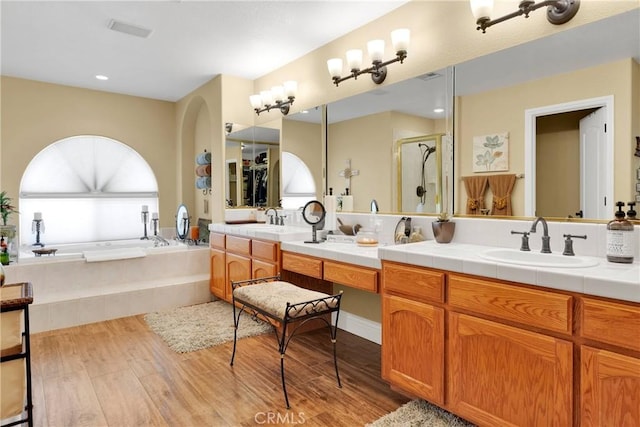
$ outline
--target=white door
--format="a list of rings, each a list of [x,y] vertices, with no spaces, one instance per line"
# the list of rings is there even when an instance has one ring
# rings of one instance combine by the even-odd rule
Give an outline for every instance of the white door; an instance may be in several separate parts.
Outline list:
[[[581,182],[581,208],[584,218],[607,219],[612,215],[611,204],[611,195],[607,194],[607,157],[606,134],[606,108],[602,107],[580,120],[580,150],[581,162],[580,166]]]

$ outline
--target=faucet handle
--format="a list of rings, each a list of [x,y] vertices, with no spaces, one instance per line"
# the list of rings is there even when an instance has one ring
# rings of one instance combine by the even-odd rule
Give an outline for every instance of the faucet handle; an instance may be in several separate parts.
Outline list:
[[[587,239],[587,235],[580,235],[562,234],[565,239],[565,245],[563,253],[563,255],[570,256],[574,256],[575,254],[573,251],[573,243],[572,238],[576,238]]]
[[[286,215],[281,215],[277,218],[279,218],[279,222],[278,225],[282,226],[286,225],[284,223],[284,218],[286,218]]]
[[[528,237],[530,233],[526,231],[522,232],[515,231],[511,231],[511,234],[518,234],[522,235],[520,251],[530,251],[529,243],[529,239]]]

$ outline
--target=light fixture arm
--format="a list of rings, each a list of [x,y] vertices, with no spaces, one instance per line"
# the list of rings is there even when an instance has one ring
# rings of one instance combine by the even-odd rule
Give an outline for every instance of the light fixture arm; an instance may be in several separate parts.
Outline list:
[[[401,50],[396,53],[396,57],[387,61],[373,61],[372,66],[361,70],[359,69],[355,69],[351,70],[351,74],[342,77],[336,76],[331,78],[336,86],[337,86],[342,82],[352,78],[354,79],[363,74],[370,74],[373,81],[377,84],[381,84],[385,80],[387,73],[386,66],[399,61],[402,64],[407,55],[407,50]]]
[[[580,0],[545,0],[537,3],[532,0],[523,0],[519,3],[518,10],[498,18],[492,20],[488,17],[481,17],[477,19],[477,30],[481,30],[484,34],[487,28],[515,17],[523,15],[527,18],[531,12],[543,7],[547,6],[547,18],[550,23],[557,25],[563,24],[571,20],[576,14],[580,5]]]
[[[283,115],[287,115],[289,113],[290,107],[293,103],[296,98],[292,96],[288,96],[287,100],[281,101],[276,100],[273,104],[269,104],[265,105],[261,108],[253,108],[258,116],[261,112],[269,111],[272,109],[278,108]]]

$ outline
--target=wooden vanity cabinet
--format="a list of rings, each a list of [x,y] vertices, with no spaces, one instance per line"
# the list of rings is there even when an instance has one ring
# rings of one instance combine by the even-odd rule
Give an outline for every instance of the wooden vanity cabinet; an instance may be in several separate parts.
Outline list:
[[[229,302],[232,300],[231,282],[263,277],[276,276],[280,270],[280,251],[278,242],[267,241],[211,232],[210,237],[210,260],[211,264],[210,281],[210,290],[213,295]]]
[[[226,279],[225,234],[210,232],[210,292],[216,297],[222,299],[227,300],[226,287]]]
[[[589,297],[581,297],[582,318],[580,325],[580,334],[585,343],[580,347],[580,420],[582,426],[632,426],[640,424],[640,304],[612,302]]]
[[[443,307],[445,277],[443,273],[428,271],[424,269],[384,262],[382,272],[382,377],[394,385],[415,395],[440,405],[444,405],[445,341],[445,311]]]

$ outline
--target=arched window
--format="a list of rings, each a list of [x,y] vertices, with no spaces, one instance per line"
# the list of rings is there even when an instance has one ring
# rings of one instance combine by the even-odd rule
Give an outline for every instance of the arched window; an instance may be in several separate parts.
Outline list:
[[[158,187],[154,173],[146,161],[135,150],[120,142],[103,136],[74,136],[54,142],[35,156],[25,170],[20,187],[20,244],[31,244],[36,241],[32,233],[34,213],[41,213],[45,228],[40,240],[48,245],[62,243],[98,241],[137,238],[143,235],[141,216],[142,205],[146,205],[150,212],[158,212]]]
[[[285,209],[296,209],[304,205],[309,201],[316,199],[316,188],[314,179],[312,173],[302,159],[290,152],[283,151],[281,155],[282,159],[282,176],[283,188],[282,207]]]

